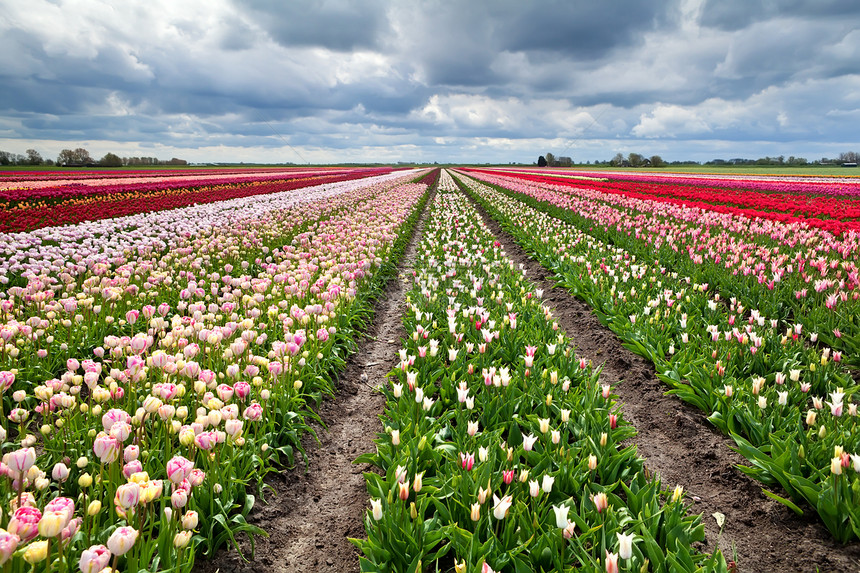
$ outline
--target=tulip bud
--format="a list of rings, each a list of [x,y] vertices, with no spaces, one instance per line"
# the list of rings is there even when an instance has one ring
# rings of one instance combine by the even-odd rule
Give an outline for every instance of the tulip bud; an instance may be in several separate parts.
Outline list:
[[[370,502],[371,511],[374,520],[379,521],[382,517],[382,499],[371,499]]]
[[[191,539],[193,532],[189,530],[181,531],[175,534],[173,543],[175,548],[179,549],[187,546]]]
[[[480,518],[480,510],[481,504],[476,502],[471,505],[470,517],[472,521],[478,521]]]
[[[102,505],[101,500],[94,500],[89,503],[87,510],[87,515],[91,517],[97,515],[101,511]]]

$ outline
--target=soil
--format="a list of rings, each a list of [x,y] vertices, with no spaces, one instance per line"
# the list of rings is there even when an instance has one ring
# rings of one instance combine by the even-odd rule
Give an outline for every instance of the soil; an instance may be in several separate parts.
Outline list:
[[[860,543],[840,544],[834,541],[811,507],[804,507],[804,516],[798,516],[786,507],[761,493],[761,485],[738,470],[735,465],[748,463],[744,457],[729,448],[735,443],[711,425],[703,412],[673,396],[664,394],[668,389],[657,377],[652,363],[626,349],[614,333],[601,324],[588,305],[555,285],[553,274],[531,258],[479,205],[475,205],[512,260],[523,265],[527,277],[544,291],[543,300],[551,309],[560,326],[574,342],[576,354],[592,361],[595,366],[603,364],[602,383],[610,383],[620,398],[624,417],[637,429],[638,435],[632,441],[646,462],[646,469],[660,476],[666,490],[681,484],[692,504],[691,511],[703,514],[706,536],[702,549],[709,552],[718,546],[728,560],[735,560],[739,571],[774,573],[860,571]],[[716,511],[726,516],[722,534],[713,515]]]
[[[400,275],[389,283],[375,305],[373,324],[339,378],[335,398],[322,403],[318,412],[326,428],[317,428],[319,444],[308,434],[302,439],[309,461],[308,470],[301,462],[295,467],[270,474],[265,481],[272,488],[266,496],[268,503],[258,503],[249,516],[248,521],[265,529],[270,536],[255,539],[256,548],[252,559],[249,540],[243,539],[239,544],[248,561],[232,549],[219,551],[212,560],[198,560],[195,573],[268,572],[359,572],[359,550],[347,539],[365,537],[363,521],[369,506],[363,473],[375,469],[369,464],[353,465],[358,455],[375,450],[373,439],[383,430],[379,418],[384,406],[384,397],[374,389],[385,383],[385,376],[397,365],[399,344],[403,336],[402,321],[409,281],[402,274],[412,266],[432,200],[431,196],[398,268]]]

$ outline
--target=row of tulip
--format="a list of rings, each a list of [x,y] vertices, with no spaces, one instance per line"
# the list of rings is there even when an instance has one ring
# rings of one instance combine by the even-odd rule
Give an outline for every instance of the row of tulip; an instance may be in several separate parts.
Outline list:
[[[855,197],[830,197],[824,202],[820,196],[766,193],[736,187],[731,189],[649,181],[601,181],[593,180],[583,181],[537,173],[517,173],[510,176],[531,181],[593,190],[606,195],[620,195],[626,197],[660,202],[694,208],[700,208],[717,212],[750,218],[761,218],[786,223],[797,222],[838,235],[849,231],[860,232],[860,209]]]
[[[132,183],[125,182],[121,184],[109,179],[98,185],[15,190],[0,192],[0,232],[27,231],[43,227],[67,225],[90,220],[120,217],[133,214],[171,209],[196,204],[203,204],[235,198],[286,192],[313,185],[329,184],[388,173],[390,169],[366,169],[331,173],[326,171],[297,174],[273,178],[265,173],[252,178],[248,175],[235,175],[214,180],[210,177],[193,178],[181,177],[156,181],[148,180]]]
[[[837,197],[842,196],[860,196],[860,179],[856,175],[828,176],[804,175],[800,174],[790,175],[716,174],[700,174],[658,171],[586,170],[574,169],[573,170],[549,171],[555,175],[560,174],[564,175],[597,178],[614,181],[630,181],[644,183],[660,181],[676,185],[715,187],[727,189],[741,189],[764,193],[808,195]],[[540,172],[547,172],[541,168]]]
[[[795,501],[806,500],[819,514],[835,538],[843,542],[860,536],[860,435],[856,404],[850,400],[858,388],[844,368],[842,353],[820,345],[818,334],[746,306],[740,299],[729,298],[695,278],[674,272],[649,255],[637,254],[599,240],[535,206],[464,177],[464,184],[541,263],[554,271],[562,284],[593,307],[599,316],[631,349],[653,361],[660,377],[672,388],[671,392],[703,409],[717,427],[731,435],[752,465],[741,469],[768,485],[782,487]],[[797,511],[801,509],[788,500],[773,496]]]
[[[860,309],[860,270],[856,256],[860,251],[860,233],[845,233],[841,237],[797,223],[788,224],[723,214],[706,209],[674,206],[645,199],[624,198],[584,189],[533,184],[512,178],[481,174],[481,179],[527,195],[537,201],[551,204],[559,216],[567,219],[604,241],[623,246],[630,251],[657,256],[662,264],[705,283],[714,285],[726,296],[738,298],[748,308],[755,308],[772,317],[803,324],[808,331],[817,331],[823,342],[844,354],[848,363],[860,367],[860,326],[854,318]]]
[[[662,492],[660,482],[646,476],[634,446],[624,445],[636,432],[624,419],[610,387],[599,383],[600,371],[574,355],[573,347],[532,285],[514,265],[447,172],[443,171],[411,279],[399,364],[382,390],[386,398],[384,430],[376,441],[376,452],[359,457],[357,463],[374,463],[381,473],[365,473],[372,506],[366,518],[367,540],[353,540],[362,551],[361,571],[417,571],[452,567],[458,572],[497,571],[724,571],[728,568],[722,554],[702,555],[691,544],[704,538],[700,516],[688,516],[682,488]]]
[[[180,168],[163,168],[161,169],[75,170],[3,171],[0,175],[0,190],[4,191],[12,189],[23,190],[32,190],[65,185],[77,185],[81,186],[111,184],[122,184],[167,181],[180,181],[184,179],[197,179],[206,178],[211,184],[227,179],[231,180],[245,178],[251,179],[292,177],[298,174],[308,174],[324,171],[330,173],[336,173],[352,170],[348,168],[294,168],[290,169],[278,168]]]
[[[427,185],[411,183],[416,171],[397,178],[387,177],[315,202],[289,202],[285,197],[262,199],[222,219],[198,225],[198,230],[157,251],[126,250],[124,260],[26,275],[27,286],[6,288],[2,302],[2,368],[0,380],[3,402],[0,478],[0,562],[9,571],[78,569],[86,573],[112,567],[130,571],[189,571],[197,553],[209,554],[241,533],[262,534],[262,530],[244,521],[262,487],[261,478],[277,463],[292,463],[314,414],[310,407],[333,389],[331,373],[342,365],[381,285],[405,245],[405,235],[414,225]]]

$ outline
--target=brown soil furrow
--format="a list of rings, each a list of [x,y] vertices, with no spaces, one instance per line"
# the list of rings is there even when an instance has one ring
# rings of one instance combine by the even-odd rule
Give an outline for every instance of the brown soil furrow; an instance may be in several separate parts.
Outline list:
[[[835,542],[810,507],[801,518],[761,493],[761,485],[735,468],[735,464],[746,464],[747,460],[729,448],[735,444],[711,425],[701,411],[673,396],[664,394],[668,389],[657,377],[652,363],[626,349],[613,332],[601,324],[588,305],[554,284],[553,274],[531,258],[485,210],[475,204],[488,226],[502,244],[510,258],[523,266],[529,279],[544,290],[543,298],[563,329],[574,342],[577,355],[603,365],[602,382],[612,384],[621,401],[624,416],[639,432],[633,440],[649,471],[661,476],[665,489],[681,484],[694,504],[691,511],[702,513],[707,537],[702,550],[711,551],[718,545],[729,561],[737,554],[738,571],[774,573],[860,571],[860,542],[844,546]],[[721,535],[713,515],[716,511],[727,516]]]
[[[396,365],[398,344],[403,335],[402,318],[409,281],[402,274],[412,266],[432,200],[431,196],[400,263],[400,276],[390,281],[375,307],[373,323],[365,339],[359,343],[358,351],[350,357],[338,382],[336,398],[322,402],[319,413],[327,428],[318,430],[320,444],[307,436],[303,441],[309,460],[308,472],[302,462],[295,468],[271,474],[265,481],[274,489],[267,494],[267,504],[258,503],[248,520],[265,529],[270,537],[257,539],[254,559],[246,562],[233,550],[222,550],[210,561],[200,561],[195,568],[198,573],[310,571],[359,572],[358,550],[347,538],[364,536],[363,520],[369,505],[363,472],[373,470],[369,464],[356,465],[352,463],[360,454],[375,450],[373,439],[382,429],[379,417],[383,410],[384,397],[374,389],[385,382],[385,377]],[[251,546],[243,542],[243,550]]]

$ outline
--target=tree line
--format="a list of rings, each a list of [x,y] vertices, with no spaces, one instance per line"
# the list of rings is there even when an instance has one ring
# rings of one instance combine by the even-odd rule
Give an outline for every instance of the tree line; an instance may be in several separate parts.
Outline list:
[[[810,161],[805,158],[792,156],[786,157],[782,155],[774,157],[768,156],[756,159],[741,158],[723,159],[715,159],[705,162],[704,165],[711,166],[754,165],[779,166],[849,165],[860,164],[860,152],[848,151],[840,154],[833,158],[822,157],[821,159]],[[655,155],[648,157],[638,153],[630,153],[626,156],[618,152],[611,160],[597,160],[592,163],[596,165],[608,165],[616,167],[664,167],[668,165],[702,165],[700,161],[674,161],[670,163],[663,160],[661,156]],[[570,157],[555,157],[551,152],[539,157],[537,164],[540,167],[567,167],[574,164]],[[584,164],[592,164],[589,160]]]
[[[179,165],[188,165],[186,160],[175,158],[168,160],[162,160],[155,157],[121,157],[113,153],[108,153],[98,160],[93,159],[89,151],[83,148],[63,149],[59,154],[56,161],[49,158],[44,158],[36,149],[27,149],[24,155],[11,152],[0,150],[0,166],[63,166],[112,167],[135,166]]]

